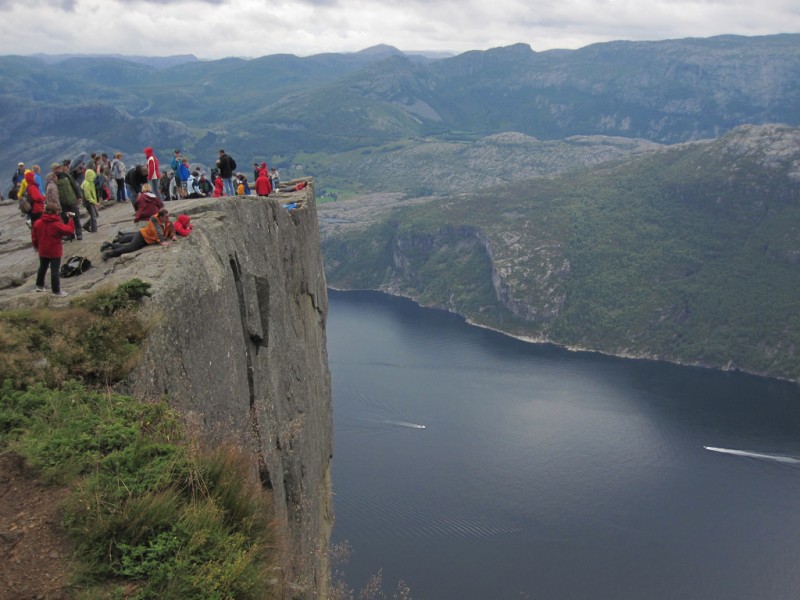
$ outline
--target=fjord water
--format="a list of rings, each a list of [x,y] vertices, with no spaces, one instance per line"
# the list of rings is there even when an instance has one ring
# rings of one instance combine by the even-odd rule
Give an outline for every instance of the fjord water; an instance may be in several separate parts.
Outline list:
[[[344,569],[349,585],[357,589],[381,569],[389,593],[400,578],[409,584],[414,600],[519,599],[707,599],[800,598],[800,386],[746,375],[579,353],[531,344],[468,325],[454,315],[374,292],[330,292],[328,347],[334,392],[334,542],[348,541],[353,553]]]

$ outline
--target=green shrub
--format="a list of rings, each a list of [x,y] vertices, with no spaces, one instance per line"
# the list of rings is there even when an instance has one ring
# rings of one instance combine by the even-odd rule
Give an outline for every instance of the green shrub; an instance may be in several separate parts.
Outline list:
[[[74,592],[78,598],[193,599],[266,599],[281,596],[280,581],[274,574],[280,559],[269,498],[263,491],[252,468],[252,458],[225,446],[207,451],[186,439],[181,417],[164,402],[144,402],[95,386],[121,374],[137,350],[143,328],[138,321],[134,307],[149,292],[146,285],[134,281],[109,293],[100,294],[67,309],[0,313],[0,374],[5,378],[0,390],[0,451],[16,452],[46,481],[69,486],[72,491],[63,509],[64,527],[74,542],[77,569]],[[126,327],[134,327],[139,333],[122,336]]]

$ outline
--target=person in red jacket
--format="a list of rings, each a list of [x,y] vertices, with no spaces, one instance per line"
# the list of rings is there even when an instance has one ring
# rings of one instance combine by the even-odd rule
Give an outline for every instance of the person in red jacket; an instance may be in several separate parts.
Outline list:
[[[159,210],[164,207],[162,200],[153,193],[149,184],[143,184],[142,190],[135,200],[134,205],[136,212],[134,219],[134,223],[136,223],[149,220],[150,217],[158,213]]]
[[[159,180],[161,176],[158,159],[154,154],[153,147],[148,147],[143,150],[147,160],[147,178],[150,184],[152,193],[161,200],[159,193]]]
[[[60,289],[60,273],[61,259],[63,255],[63,249],[62,236],[73,236],[75,231],[73,213],[67,213],[70,218],[68,223],[64,224],[58,211],[57,204],[48,204],[45,208],[43,216],[35,222],[32,228],[32,242],[39,255],[40,263],[37,275],[35,292],[45,292],[45,278],[48,267],[51,271],[51,287],[53,295],[61,297],[69,295]]]
[[[214,188],[213,197],[223,197],[223,188],[224,184],[222,178],[219,176],[217,176],[214,181]]]
[[[268,196],[272,191],[272,185],[267,168],[266,163],[262,163],[258,176],[255,182],[256,195],[261,196]]]
[[[193,227],[191,221],[190,216],[186,214],[180,214],[177,218],[173,225],[176,233],[183,237],[187,237],[191,232]]]
[[[45,204],[45,197],[39,188],[38,182],[35,177],[35,173],[31,171],[27,171],[25,175],[25,179],[27,183],[27,189],[26,189],[31,205],[31,209],[29,214],[31,226],[43,215]]]

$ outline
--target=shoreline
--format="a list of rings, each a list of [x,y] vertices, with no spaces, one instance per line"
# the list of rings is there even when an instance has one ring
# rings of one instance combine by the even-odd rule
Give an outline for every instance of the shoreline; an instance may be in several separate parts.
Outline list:
[[[740,374],[793,384],[800,386],[800,380],[797,380],[760,373],[738,368],[727,368],[723,366],[718,366],[667,359],[650,355],[641,355],[614,353],[596,349],[560,344],[549,339],[516,334],[473,321],[472,319],[459,312],[440,306],[422,304],[416,298],[382,289],[365,288],[351,289],[337,288],[327,283],[327,288],[336,292],[344,293],[351,292],[374,292],[397,298],[402,298],[412,302],[421,308],[441,310],[461,317],[465,323],[471,326],[491,331],[523,342],[543,346],[548,346],[574,353],[588,353],[628,360],[633,360],[663,363],[688,368],[696,368],[715,371],[730,374]]]

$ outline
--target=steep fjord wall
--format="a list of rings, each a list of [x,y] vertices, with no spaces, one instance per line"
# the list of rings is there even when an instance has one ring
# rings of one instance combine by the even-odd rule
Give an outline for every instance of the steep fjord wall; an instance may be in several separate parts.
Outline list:
[[[135,395],[158,397],[164,395],[196,425],[196,433],[209,444],[232,443],[252,453],[263,487],[273,493],[276,514],[288,543],[286,598],[326,598],[328,578],[327,547],[332,521],[330,467],[332,449],[331,385],[327,361],[325,329],[327,302],[313,189],[309,189],[303,207],[290,212],[280,204],[290,199],[225,199],[180,203],[180,212],[191,214],[195,229],[191,235],[168,249],[156,248],[116,259],[111,277],[136,275],[153,283],[153,297],[148,309],[154,322],[141,361],[128,382]],[[291,194],[292,202],[302,193]]]

